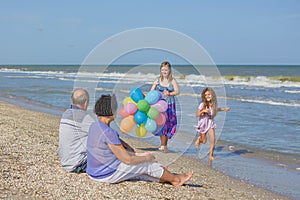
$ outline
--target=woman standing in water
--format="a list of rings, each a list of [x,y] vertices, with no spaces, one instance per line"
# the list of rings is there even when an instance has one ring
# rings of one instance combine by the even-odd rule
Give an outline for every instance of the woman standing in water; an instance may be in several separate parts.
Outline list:
[[[161,64],[160,69],[160,77],[159,77],[155,80],[154,81],[151,90],[158,90],[162,95],[162,99],[163,99],[168,103],[168,107],[165,113],[166,121],[164,126],[155,133],[153,133],[157,136],[160,136],[161,144],[160,148],[158,149],[166,153],[169,152],[167,145],[169,138],[170,140],[175,133],[176,131],[177,122],[176,111],[175,96],[179,94],[179,88],[176,79],[172,77],[171,64],[166,61]]]

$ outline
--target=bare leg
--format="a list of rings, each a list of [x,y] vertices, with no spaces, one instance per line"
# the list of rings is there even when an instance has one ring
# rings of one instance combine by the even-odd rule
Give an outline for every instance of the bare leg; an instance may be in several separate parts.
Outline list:
[[[192,177],[193,173],[192,171],[182,174],[180,174],[176,175],[168,171],[168,169],[164,168],[164,171],[162,177],[160,178],[160,182],[166,182],[170,183],[174,186],[177,187],[181,186],[186,182]]]
[[[164,135],[160,136],[161,143],[161,147],[159,149],[165,152],[166,153],[170,152],[169,151],[167,147],[168,137]]]
[[[208,160],[208,164],[211,168],[212,166],[212,164],[213,160],[209,159]]]
[[[201,141],[204,145],[206,143],[207,139],[206,138],[206,134],[204,133],[200,135],[201,137]]]
[[[195,143],[195,146],[198,148],[200,146],[200,142],[201,143],[205,144],[207,140],[206,139],[206,134],[204,133],[200,133],[200,134]]]
[[[201,140],[201,136],[199,136],[196,141],[195,143],[195,147],[199,148],[197,147],[199,147],[201,142],[203,142]]]
[[[211,160],[215,160],[215,157],[213,156],[215,145],[215,136],[214,129],[210,129],[208,132],[210,139],[210,148],[209,159]]]

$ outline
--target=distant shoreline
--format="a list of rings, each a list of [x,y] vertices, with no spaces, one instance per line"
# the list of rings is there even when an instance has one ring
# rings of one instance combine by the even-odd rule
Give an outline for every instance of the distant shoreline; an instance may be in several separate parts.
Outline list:
[[[209,66],[224,67],[285,67],[283,66],[290,67],[296,67],[296,68],[300,67],[300,64],[225,64],[205,65],[201,65],[181,64],[172,64],[172,67],[176,68],[179,67],[189,67],[194,66],[205,67]],[[64,67],[78,67],[78,68],[83,65],[81,64],[0,64],[0,68],[7,67],[26,67],[35,66],[54,67],[59,67],[57,66]],[[115,64],[109,65],[111,68],[112,67],[135,67],[137,66],[146,67],[155,65],[156,66],[155,64],[147,65],[142,64],[144,63],[136,64],[125,64],[121,63],[123,64]],[[106,64],[99,64],[95,65],[88,65],[92,67],[97,66],[108,66],[108,65]],[[156,65],[159,66],[159,64]]]
[[[221,66],[225,67],[227,66],[236,67],[255,66],[263,66],[261,67],[268,66],[281,66],[279,67],[286,66],[291,66],[300,67],[300,64],[217,64],[214,66]],[[0,67],[5,66],[80,66],[83,64],[0,64]],[[133,66],[144,65],[143,63],[131,64],[127,64],[121,63],[123,64],[114,64],[109,66]],[[192,65],[182,64],[177,64],[175,63],[171,65],[175,67],[178,66],[190,66]],[[92,66],[106,66],[106,64],[100,64],[98,65],[89,65]],[[200,65],[203,66],[210,66],[208,65]],[[149,65],[152,66],[154,65]]]

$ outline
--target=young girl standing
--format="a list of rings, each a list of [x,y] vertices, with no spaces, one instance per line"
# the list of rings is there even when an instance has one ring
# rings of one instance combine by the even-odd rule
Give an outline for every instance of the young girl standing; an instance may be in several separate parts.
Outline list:
[[[209,159],[214,161],[215,157],[213,156],[215,144],[215,132],[216,124],[214,120],[214,118],[216,115],[218,111],[230,111],[230,107],[222,108],[218,108],[217,98],[215,93],[213,89],[211,88],[206,88],[202,91],[201,95],[202,101],[200,104],[196,113],[196,117],[199,117],[198,121],[198,125],[196,126],[197,132],[201,133],[200,134],[195,143],[195,147],[199,147],[200,143],[206,143],[206,134],[208,133],[210,140],[210,148]]]
[[[155,80],[152,85],[151,90],[158,90],[162,95],[162,99],[163,99],[168,103],[168,107],[166,111],[166,120],[165,125],[154,135],[160,136],[161,143],[161,147],[159,149],[166,153],[169,152],[167,145],[168,139],[171,139],[174,134],[175,134],[176,130],[177,123],[176,112],[175,96],[179,94],[179,88],[176,80],[172,77],[171,64],[168,62],[163,62],[160,67],[160,77]]]

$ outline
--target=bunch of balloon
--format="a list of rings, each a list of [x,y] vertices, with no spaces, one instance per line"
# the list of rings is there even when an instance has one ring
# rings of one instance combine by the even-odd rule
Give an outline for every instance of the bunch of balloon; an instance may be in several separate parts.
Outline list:
[[[159,92],[155,90],[152,90],[145,96],[139,88],[134,88],[130,90],[130,97],[126,97],[123,101],[123,105],[120,109],[119,114],[123,118],[120,125],[120,129],[122,133],[128,133],[132,131],[134,127],[136,127],[135,131],[137,136],[142,138],[146,136],[147,132],[156,132],[157,128],[163,126],[166,120],[164,111],[165,112],[168,106],[166,101],[162,100]]]

